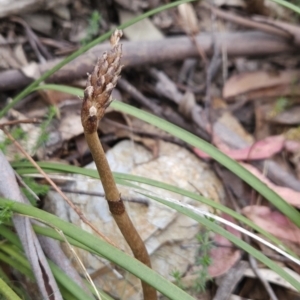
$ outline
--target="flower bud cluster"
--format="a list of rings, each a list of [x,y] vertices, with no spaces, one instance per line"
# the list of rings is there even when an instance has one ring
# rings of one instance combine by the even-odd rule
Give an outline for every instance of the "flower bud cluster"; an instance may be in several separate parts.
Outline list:
[[[85,128],[90,127],[88,130],[89,132],[97,130],[98,121],[103,117],[106,108],[108,107],[112,100],[111,95],[113,88],[116,86],[122,67],[121,63],[122,45],[118,43],[122,35],[122,31],[116,30],[113,34],[110,40],[112,47],[110,51],[104,53],[102,57],[98,59],[93,71],[88,77],[85,91],[84,92],[84,96],[81,115],[82,123]]]

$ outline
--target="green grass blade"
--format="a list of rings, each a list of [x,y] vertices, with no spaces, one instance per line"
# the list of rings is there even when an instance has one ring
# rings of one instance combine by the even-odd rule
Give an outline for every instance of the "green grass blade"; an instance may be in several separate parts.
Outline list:
[[[43,81],[49,77],[54,73],[60,69],[65,65],[73,60],[91,48],[109,38],[113,32],[113,29],[112,29],[81,48],[73,53],[55,66],[51,69],[46,72],[38,79],[33,82],[29,85],[20,93],[8,104],[0,111],[0,118],[2,118],[8,111],[11,108],[27,95],[32,92],[35,87],[36,87]],[[195,1],[196,0],[183,0],[177,1],[159,7],[149,11],[134,18],[118,26],[119,29],[124,29],[140,21],[157,13],[177,6],[184,3]]]
[[[157,117],[151,114],[118,101],[114,101],[111,106],[119,111],[129,114],[158,127],[178,138],[210,155],[214,159],[231,171],[247,183],[276,207],[300,228],[300,213],[276,193],[268,187],[256,177],[238,163],[207,142],[179,127]]]
[[[119,179],[128,180],[145,184],[173,192],[189,198],[205,204],[217,210],[219,210],[231,216],[237,220],[243,223],[263,235],[276,245],[280,247],[293,256],[296,257],[298,256],[285,246],[282,242],[272,235],[258,226],[247,218],[231,209],[221,204],[192,192],[186,190],[175,186],[154,180],[147,178],[130,174],[114,173],[114,176]]]
[[[291,10],[292,10],[297,13],[300,14],[300,9],[298,4],[298,6],[288,1],[282,0],[270,0],[285,7],[290,9]]]
[[[297,289],[300,292],[300,282],[299,282],[284,270],[277,264],[272,261],[261,252],[237,237],[220,226],[204,217],[199,215],[192,210],[188,208],[182,206],[176,203],[171,202],[158,197],[142,194],[152,199],[161,203],[174,209],[180,213],[185,215],[195,220],[206,227],[209,230],[213,232],[221,235],[226,238],[234,244],[241,249],[245,251],[260,261],[271,269]]]
[[[21,300],[15,292],[0,278],[0,296],[1,294],[6,298],[4,299],[11,300]]]
[[[185,130],[171,123],[142,110],[139,109],[118,101],[113,101],[111,106],[117,110],[126,113],[153,125],[163,130],[193,146],[200,149],[204,152],[208,154],[214,159],[238,176],[264,197],[284,214],[294,223],[300,228],[300,213],[275,192],[268,187],[256,177],[243,167],[236,161],[232,159],[207,142]],[[83,91],[70,89],[66,86],[60,86],[59,89],[79,96],[83,96]],[[52,89],[57,89],[57,86],[53,85],[45,85],[39,88]]]
[[[59,283],[62,286],[72,295],[72,299],[81,300],[94,300],[94,298],[90,296],[78,285],[72,280],[55,264],[52,261],[48,260],[48,263],[55,278]]]
[[[51,173],[55,173],[59,172],[70,173],[78,174],[87,176],[92,178],[99,179],[99,175],[97,170],[88,169],[74,166],[61,164],[42,162],[38,162],[38,165],[43,168],[45,172]],[[33,167],[31,163],[27,162],[15,162],[11,163],[12,167],[16,169],[19,174],[19,175],[32,174],[36,174],[38,171]],[[131,188],[137,188],[142,189],[142,188],[132,183],[122,179],[122,178],[115,177],[115,179],[116,183]]]
[[[26,258],[21,252],[18,248],[13,245],[4,243],[5,244],[0,244],[0,249],[5,253],[9,255],[19,264],[30,270],[31,270],[31,268],[30,264]]]
[[[9,278],[2,268],[4,266],[0,267],[0,278],[2,278],[7,284],[12,285],[10,283],[10,279]]]
[[[90,300],[94,299],[87,294],[71,279],[58,267],[52,262],[53,261],[48,260],[49,265],[52,272],[55,278],[60,285],[72,295],[72,299]],[[19,249],[22,250],[22,246],[20,241],[17,235],[4,225],[0,225],[0,231],[1,235]],[[43,235],[54,238],[62,242],[65,242],[65,239],[57,232],[53,229],[45,227],[34,225],[32,226],[38,228],[36,232]],[[68,242],[73,245],[81,248],[85,250],[90,251],[90,249],[79,243],[70,238],[67,238]],[[108,299],[106,300],[112,299],[101,291],[98,292],[101,294],[103,300]],[[86,284],[89,285],[89,283]]]
[[[46,171],[49,172],[56,172],[71,173],[83,175],[87,176],[92,178],[99,179],[99,175],[97,170],[68,165],[56,163],[41,162],[37,162],[38,165]],[[21,161],[23,162],[12,162],[11,165],[20,175],[36,173],[39,172],[33,166],[30,162],[26,161],[27,162]]]
[[[8,228],[2,224],[0,226],[0,235],[10,242],[10,243],[14,245],[21,250],[22,250],[22,246],[20,241],[17,235]]]
[[[20,273],[25,275],[26,277],[32,279],[30,280],[34,280],[34,277],[32,272],[29,266],[28,265],[24,266],[24,265],[17,261],[13,258],[11,256],[7,255],[1,251],[0,252],[0,261],[1,261],[6,264],[19,271]]]
[[[14,285],[16,284],[12,282],[4,271],[3,271],[2,267],[0,267],[0,278],[19,296],[22,297],[23,300],[30,300],[27,296],[23,297],[24,293],[25,294],[23,289],[19,288]],[[1,295],[1,291],[0,294]],[[0,298],[1,300],[1,297]]]
[[[60,230],[66,235],[83,244],[90,248],[101,256],[102,256],[118,265],[134,275],[140,278],[152,286],[167,297],[174,300],[189,300],[194,299],[182,290],[154,271],[132,257],[131,257],[123,252],[91,234],[82,230],[74,225],[64,221],[53,215],[31,206],[2,198],[0,198],[0,208],[10,207],[13,212],[36,218],[41,221],[47,224],[50,224]]]
[[[123,185],[126,181],[142,183],[147,185],[152,186],[166,190],[188,197],[192,199],[203,203],[214,208],[223,212],[229,215],[255,230],[263,235],[276,245],[288,253],[296,257],[298,256],[289,249],[279,240],[269,233],[264,230],[242,215],[225,206],[210,199],[204,197],[197,194],[175,186],[158,181],[143,177],[134,175],[114,172],[113,173],[117,183]],[[39,166],[43,168],[45,172],[51,171],[56,172],[60,171],[61,172],[74,173],[83,175],[99,179],[98,172],[95,170],[66,165],[56,163],[38,162]],[[18,163],[13,163],[12,165],[20,175],[36,173],[36,169],[28,162],[20,162]],[[140,188],[139,186],[135,185],[132,185],[129,187]],[[0,228],[1,231],[1,225]]]

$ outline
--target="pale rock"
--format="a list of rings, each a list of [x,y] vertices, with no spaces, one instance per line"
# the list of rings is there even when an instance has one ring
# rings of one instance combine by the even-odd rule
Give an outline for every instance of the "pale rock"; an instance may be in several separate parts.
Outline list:
[[[161,141],[159,145],[159,154],[157,158],[153,158],[152,154],[141,145],[125,140],[116,145],[113,149],[107,152],[107,158],[113,171],[141,176],[167,183],[192,191],[219,202],[225,197],[222,185],[208,165],[187,150],[174,144]],[[170,280],[174,279],[171,275],[172,271],[177,270],[182,273],[186,272],[188,266],[194,264],[199,246],[196,237],[200,230],[200,225],[195,221],[163,205],[148,199],[149,205],[127,201],[125,203],[128,212],[145,243],[150,254],[154,271],[155,270]],[[101,275],[93,280],[102,289],[114,297],[131,300],[142,299],[139,281],[132,275],[119,270],[114,270],[110,263],[83,250],[77,250],[78,255],[90,273],[102,270]],[[119,247],[128,253],[131,253],[109,211],[106,201],[103,197],[98,197],[86,195],[69,194],[70,199],[78,206],[86,217],[105,235]],[[50,192],[46,204],[46,209],[54,213],[63,219],[80,226],[91,233],[90,228],[80,220],[76,213],[65,203],[61,197],[54,192]],[[100,182],[83,176],[75,175],[72,183],[68,185],[68,189],[104,193]],[[209,210],[203,204],[183,196],[153,187],[131,182],[134,184],[144,188],[162,198],[175,199],[179,201],[191,204],[204,210]],[[121,194],[124,199],[140,198],[144,197],[134,191],[144,191],[118,185]],[[94,163],[86,167],[96,169]]]

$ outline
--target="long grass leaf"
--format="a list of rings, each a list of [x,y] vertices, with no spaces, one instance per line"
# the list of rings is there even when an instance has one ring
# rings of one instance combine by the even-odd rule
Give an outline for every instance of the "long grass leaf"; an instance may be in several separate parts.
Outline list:
[[[268,187],[261,181],[238,163],[238,162],[232,159],[210,144],[202,139],[179,127],[154,115],[147,112],[118,101],[113,101],[111,106],[117,110],[126,113],[153,125],[165,131],[187,143],[190,145],[200,149],[204,152],[208,154],[214,159],[238,176],[264,197],[284,214],[294,223],[300,228],[300,213],[275,192]],[[55,89],[59,89],[69,93],[73,93],[79,96],[83,95],[83,91],[70,89],[66,86],[45,85],[44,88]]]
[[[48,260],[49,265],[52,272],[54,276],[58,283],[66,289],[72,295],[72,299],[80,300],[91,300],[90,296],[70,278],[59,268],[52,262]],[[20,250],[22,250],[22,245],[17,235],[4,225],[0,225],[0,235],[9,241],[16,247]],[[57,232],[53,229],[48,227],[42,226],[33,225],[33,229],[35,227],[42,229],[41,230],[37,229],[37,233],[45,235],[56,239],[62,242],[65,242],[65,239]],[[85,250],[89,251],[90,249],[77,242],[70,238],[68,238],[68,242],[75,246],[77,246]],[[103,300],[109,300],[112,299],[101,291],[99,291],[101,295]],[[50,234],[42,234],[49,231],[50,231]]]
[[[123,252],[91,234],[82,230],[74,225],[64,221],[53,215],[31,206],[25,204],[14,202],[8,199],[0,198],[0,207],[10,207],[12,211],[17,213],[35,218],[60,230],[66,235],[83,244],[90,248],[101,256],[102,256],[118,265],[134,275],[140,278],[155,288],[167,297],[174,300],[189,300],[193,299],[191,296],[148,267]]]
[[[209,230],[213,232],[221,235],[226,238],[238,247],[242,249],[260,261],[271,269],[297,289],[300,292],[300,282],[299,282],[284,270],[277,264],[272,261],[261,252],[242,240],[226,230],[215,223],[202,216],[193,210],[180,204],[154,196],[144,194],[144,195],[161,203],[174,209],[180,213],[185,215],[195,220],[206,227]]]
[[[179,127],[155,116],[151,114],[121,102],[115,101],[112,104],[113,108],[136,117],[150,124],[154,125],[193,146],[200,149],[204,152],[208,154],[222,165],[231,171],[247,183],[276,207],[300,228],[300,213],[293,207],[289,204],[275,192],[268,187],[256,177],[243,167],[236,161],[232,159],[210,144],[202,139]]]
[[[4,299],[11,300],[21,300],[17,294],[4,282],[0,277],[0,296],[1,294],[6,298]]]
[[[123,183],[127,182],[126,181],[142,183],[147,185],[152,186],[173,192],[203,203],[213,208],[221,211],[229,215],[265,236],[267,238],[276,245],[280,247],[285,251],[296,258],[298,256],[289,249],[279,240],[272,235],[261,228],[244,216],[221,204],[192,192],[186,190],[175,186],[151,179],[139,176],[128,174],[114,172],[114,176],[117,183],[122,185],[129,186]],[[66,165],[56,163],[38,162],[39,166],[43,168],[46,173],[50,171],[55,172],[63,172],[79,174],[99,179],[98,172],[95,170]],[[17,171],[20,175],[36,173],[36,168],[28,168],[31,166],[30,163],[24,162],[19,163],[12,163],[13,166]],[[131,184],[129,187],[138,188],[139,186]]]

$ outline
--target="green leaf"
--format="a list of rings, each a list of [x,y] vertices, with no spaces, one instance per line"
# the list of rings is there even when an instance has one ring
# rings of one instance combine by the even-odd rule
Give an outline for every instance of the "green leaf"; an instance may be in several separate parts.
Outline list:
[[[174,209],[180,213],[185,215],[195,220],[204,226],[211,231],[221,235],[226,238],[241,249],[242,249],[263,263],[283,278],[293,286],[300,292],[300,283],[277,264],[272,261],[258,250],[248,244],[218,225],[214,222],[212,222],[206,218],[199,215],[192,210],[188,208],[172,202],[163,199],[158,197],[152,196],[145,194],[143,195],[161,203]]]
[[[256,177],[238,163],[220,151],[212,145],[198,137],[177,126],[159,118],[151,114],[118,101],[114,101],[111,106],[119,111],[129,114],[158,127],[162,129],[192,146],[200,149],[204,152],[208,154],[222,165],[231,171],[247,183],[277,208],[299,227],[300,227],[300,213],[276,193],[268,187]]]
[[[6,298],[4,299],[11,300],[21,300],[15,292],[0,278],[0,296],[1,294]]]
[[[117,183],[122,185],[127,186],[126,181],[142,183],[147,185],[152,186],[173,192],[187,197],[205,204],[213,208],[221,211],[229,215],[255,230],[263,235],[275,244],[282,248],[288,253],[297,258],[297,255],[290,250],[279,240],[252,222],[247,218],[240,214],[225,206],[210,199],[204,197],[197,194],[175,186],[158,181],[143,177],[134,175],[114,172],[114,176]],[[55,163],[39,162],[38,165],[46,172],[63,172],[79,174],[88,176],[92,178],[99,178],[98,172],[95,170],[83,168],[67,165]],[[18,162],[11,164],[16,170],[19,174],[29,174],[36,173],[36,169],[28,162]],[[128,187],[140,188],[136,185],[132,185]]]
[[[192,146],[197,148],[208,154],[222,165],[231,171],[247,183],[276,207],[294,223],[300,228],[300,213],[275,192],[268,187],[261,181],[238,163],[238,162],[232,159],[207,142],[200,138],[181,128],[147,112],[118,101],[113,101],[111,106],[117,110],[126,113],[162,129]],[[57,87],[56,85],[46,85],[38,88],[61,90],[66,92],[73,93],[78,96],[83,95],[83,91],[70,89],[66,86]]]
[[[74,225],[64,221],[53,215],[28,205],[11,201],[0,197],[0,208],[5,206],[5,205],[13,203],[12,209],[14,212],[35,218],[60,230],[67,236],[72,238],[90,248],[98,254],[115,263],[129,272],[145,281],[167,297],[174,300],[178,300],[193,299],[193,298],[160,275],[137,260],[135,258],[131,257],[120,250],[105,242],[94,235],[84,231]]]
[[[80,287],[70,278],[58,267],[52,262],[48,260],[49,265],[52,272],[55,278],[61,287],[67,291],[72,295],[71,299],[82,300],[92,300],[92,298]],[[26,259],[24,255],[20,254],[18,255],[22,257],[18,264],[14,262],[19,258],[12,259],[9,257],[4,257],[0,251],[0,259],[12,266],[23,274],[25,274],[28,278],[30,273],[30,278],[35,279],[31,271],[29,264]],[[20,241],[17,235],[7,228],[6,226],[0,225],[0,233],[3,237],[20,250],[22,250],[22,246]],[[52,231],[52,235],[54,232],[54,238],[58,236],[60,241],[65,242],[62,236],[60,235],[54,230],[47,227],[40,227],[42,231],[37,233],[45,232],[42,230],[48,230]],[[106,300],[112,299],[104,293],[99,291],[102,296],[103,300],[108,299]],[[14,257],[14,252],[10,252],[11,256]],[[11,245],[7,245],[7,247],[11,247]],[[84,249],[89,250],[89,248],[83,248]],[[75,243],[75,246],[79,245]]]

